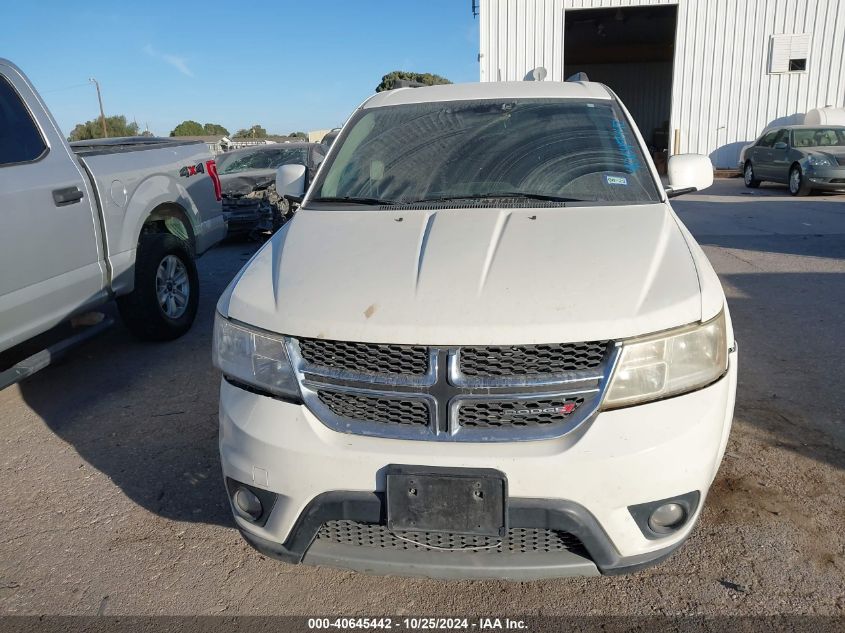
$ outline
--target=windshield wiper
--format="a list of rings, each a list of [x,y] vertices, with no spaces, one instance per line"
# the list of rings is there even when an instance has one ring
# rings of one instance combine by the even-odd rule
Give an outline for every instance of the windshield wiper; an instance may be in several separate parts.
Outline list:
[[[405,204],[416,204],[464,200],[486,199],[509,198],[561,202],[583,202],[584,200],[573,198],[526,192],[492,192],[488,193],[435,197],[417,200]]]
[[[368,205],[387,205],[396,204],[396,202],[392,200],[386,200],[375,198],[348,196],[330,196],[326,197],[311,198],[310,202],[333,202]]]

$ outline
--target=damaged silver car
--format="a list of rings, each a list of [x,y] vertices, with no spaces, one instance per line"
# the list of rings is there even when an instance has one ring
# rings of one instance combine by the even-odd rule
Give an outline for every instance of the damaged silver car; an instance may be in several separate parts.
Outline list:
[[[228,236],[247,235],[253,237],[268,236],[280,228],[293,214],[298,202],[278,195],[275,186],[276,168],[286,164],[298,164],[306,166],[306,188],[328,150],[324,144],[301,142],[292,142],[256,146],[228,152],[219,156],[217,162],[223,197],[223,213],[228,225]]]

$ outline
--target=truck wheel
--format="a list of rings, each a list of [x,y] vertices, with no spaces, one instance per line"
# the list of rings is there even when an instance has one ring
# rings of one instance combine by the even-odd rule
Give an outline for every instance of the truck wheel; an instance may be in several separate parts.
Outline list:
[[[137,337],[145,340],[162,341],[178,338],[190,329],[197,312],[199,297],[199,281],[195,262],[189,244],[169,233],[143,235],[138,247],[135,265],[135,284],[133,292],[117,299],[119,311],[128,329]]]

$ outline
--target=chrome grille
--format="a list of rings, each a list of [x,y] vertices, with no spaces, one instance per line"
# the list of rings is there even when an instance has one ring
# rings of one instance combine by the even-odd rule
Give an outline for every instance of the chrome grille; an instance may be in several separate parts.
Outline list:
[[[318,339],[287,339],[287,347],[306,407],[324,424],[338,432],[398,439],[479,442],[506,442],[549,439],[567,435],[595,414],[621,348],[609,341],[553,345],[470,347],[407,346],[341,342]]]
[[[547,426],[557,424],[575,412],[585,402],[583,397],[537,400],[485,401],[464,403],[459,406],[458,415],[458,424],[463,427],[494,429],[509,427]]]
[[[579,539],[570,533],[538,528],[511,528],[503,539],[498,538],[450,533],[418,532],[390,532],[385,525],[345,520],[327,521],[322,525],[317,535],[317,539],[340,544],[385,549],[412,550],[423,550],[427,551],[444,549],[454,552],[465,550],[488,554],[505,553],[544,553],[560,551],[571,551],[582,554],[585,550]]]
[[[428,426],[430,417],[427,405],[423,401],[400,398],[373,397],[356,394],[325,391],[318,391],[318,397],[334,414],[347,419],[362,420],[387,424]]]
[[[423,375],[428,371],[429,352],[426,347],[334,341],[318,339],[299,339],[300,353],[307,363],[318,366],[350,371],[416,376]]]
[[[462,374],[471,377],[498,377],[552,374],[593,369],[601,364],[608,350],[609,341],[595,341],[582,343],[533,345],[529,346],[507,346],[465,347],[461,348],[459,358],[459,367]]]

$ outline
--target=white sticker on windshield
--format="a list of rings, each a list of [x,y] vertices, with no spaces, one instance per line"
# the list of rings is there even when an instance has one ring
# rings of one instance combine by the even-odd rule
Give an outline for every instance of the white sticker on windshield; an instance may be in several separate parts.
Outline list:
[[[627,185],[628,183],[627,178],[623,177],[613,176],[605,176],[607,184],[612,185]]]

